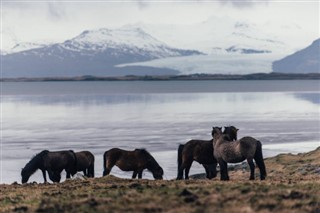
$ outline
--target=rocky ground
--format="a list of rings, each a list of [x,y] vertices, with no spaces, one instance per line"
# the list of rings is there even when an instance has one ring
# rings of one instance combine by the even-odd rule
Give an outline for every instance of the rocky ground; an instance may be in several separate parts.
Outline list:
[[[255,212],[282,212],[299,213],[303,212],[320,213],[320,147],[312,152],[297,155],[283,154],[265,160],[268,176],[265,181],[249,181],[249,171],[240,166],[231,169],[230,174],[231,181],[226,182],[220,181],[219,177],[212,180],[196,179],[186,181],[164,180],[159,181],[122,179],[111,176],[99,178],[80,180],[69,180],[59,184],[43,184],[31,183],[22,185],[16,183],[9,185],[4,184],[0,185],[0,212],[200,212],[224,212],[228,213]],[[257,178],[260,172],[256,168]]]

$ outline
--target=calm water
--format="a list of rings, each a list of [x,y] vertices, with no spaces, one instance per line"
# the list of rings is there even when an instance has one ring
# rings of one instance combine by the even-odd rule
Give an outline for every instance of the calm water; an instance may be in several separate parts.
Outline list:
[[[210,139],[211,126],[234,125],[240,129],[239,137],[249,135],[255,137],[263,142],[264,156],[270,156],[283,152],[291,152],[295,153],[312,150],[320,145],[320,81],[164,81],[144,82],[55,82],[1,83],[1,166],[0,183],[20,182],[20,171],[33,155],[44,149],[54,150],[71,149],[77,151],[88,150],[94,153],[96,157],[96,176],[102,176],[102,155],[106,150],[115,147],[131,150],[138,148],[145,148],[152,153],[164,169],[166,178],[174,178],[176,174],[176,151],[178,144],[186,142],[190,139]],[[123,172],[114,167],[112,174],[122,177],[130,177],[131,173]],[[204,172],[202,167],[194,163],[190,173]],[[30,181],[43,181],[39,171],[31,177]],[[152,178],[151,174],[145,171],[144,178]]]

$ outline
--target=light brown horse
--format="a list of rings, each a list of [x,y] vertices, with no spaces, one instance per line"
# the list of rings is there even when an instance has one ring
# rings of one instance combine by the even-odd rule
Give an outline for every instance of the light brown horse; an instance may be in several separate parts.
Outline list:
[[[255,166],[252,159],[254,159],[260,170],[260,179],[264,180],[267,176],[264,162],[262,152],[262,146],[261,142],[251,137],[244,137],[239,140],[235,141],[229,141],[224,138],[230,138],[230,136],[223,134],[219,128],[213,126],[212,134],[213,136],[214,156],[219,164],[220,168],[221,180],[229,180],[227,165],[227,163],[238,163],[247,160],[250,167],[250,180],[255,180],[254,172]],[[232,131],[239,131],[234,127],[235,129]]]
[[[104,153],[103,166],[104,167],[103,176],[108,175],[111,171],[112,167],[115,165],[124,171],[133,171],[132,179],[134,179],[138,174],[138,178],[141,179],[143,170],[147,169],[152,172],[154,179],[163,179],[163,170],[150,153],[144,149],[136,149],[132,151],[128,151],[117,148],[112,148]]]

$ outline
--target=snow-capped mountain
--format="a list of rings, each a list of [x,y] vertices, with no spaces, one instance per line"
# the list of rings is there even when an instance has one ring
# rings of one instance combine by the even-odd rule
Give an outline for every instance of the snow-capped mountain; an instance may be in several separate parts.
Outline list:
[[[228,17],[220,17],[212,16],[212,17],[200,23],[196,23],[188,25],[161,25],[138,23],[130,25],[133,27],[139,27],[148,33],[158,36],[156,37],[170,45],[173,45],[179,48],[183,47],[187,47],[191,49],[195,49],[208,54],[215,54],[217,49],[222,50],[222,52],[226,52],[231,48],[233,53],[264,53],[288,55],[307,45],[308,42],[314,38],[314,33],[307,31],[304,27],[290,22],[286,23],[282,22],[277,23],[273,22],[261,23],[256,23],[255,20],[241,20]]]
[[[272,72],[272,62],[291,54],[306,46],[313,34],[308,32],[304,28],[293,23],[271,23],[259,24],[246,20],[239,20],[228,17],[212,17],[204,22],[185,25],[165,25],[140,23],[128,25],[114,29],[103,28],[94,30],[88,30],[73,38],[60,43],[50,44],[43,46],[28,46],[18,45],[15,52],[10,54],[6,51],[1,51],[3,62],[3,77],[30,77],[63,76],[96,75],[103,76],[132,74],[137,75],[185,74],[204,73],[245,74],[255,72]]]
[[[109,29],[105,28],[96,30],[85,31],[78,36],[70,40],[65,41],[61,46],[65,49],[72,51],[85,53],[86,54],[96,54],[104,51],[108,49],[117,49],[122,52],[132,54],[139,55],[142,57],[146,57],[146,59],[151,59],[169,57],[179,56],[186,55],[199,54],[199,51],[191,51],[173,48],[170,47],[164,43],[156,39],[139,28],[123,28],[116,29]],[[117,56],[117,52],[113,55]]]
[[[32,49],[3,56],[3,77],[33,77],[64,76],[95,75],[104,76],[130,74],[133,72],[130,68],[127,69],[115,68],[114,65],[122,63],[127,63],[145,61],[161,58],[170,57],[196,55],[203,54],[198,51],[173,48],[160,41],[148,34],[139,28],[130,28],[108,29],[104,28],[96,30],[85,31],[74,38],[61,43],[51,45],[40,48]],[[177,73],[172,70],[159,69],[160,73],[156,72],[156,68],[150,69],[152,74],[169,73]],[[138,70],[137,74],[146,74],[147,68],[140,68],[134,67]]]
[[[6,54],[10,54],[24,51],[32,49],[42,48],[50,45],[52,43],[48,42],[41,42],[43,43],[35,42],[21,42],[16,44],[10,49],[6,51]]]
[[[295,53],[273,63],[273,71],[275,72],[292,73],[320,73],[320,39],[317,39],[309,46]]]

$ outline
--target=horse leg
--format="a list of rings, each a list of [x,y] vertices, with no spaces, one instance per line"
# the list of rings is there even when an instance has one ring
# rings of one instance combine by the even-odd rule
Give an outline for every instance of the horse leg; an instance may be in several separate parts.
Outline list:
[[[248,165],[249,163],[250,171],[250,176],[249,180],[254,180],[255,178],[254,171],[255,173],[255,166],[253,160],[254,159],[247,159]]]
[[[66,179],[72,178],[71,177],[71,175],[69,171],[66,171]]]
[[[183,174],[184,170],[186,173],[186,168],[189,166],[187,165],[191,163],[187,162],[186,161],[185,159],[181,164],[179,168],[178,169],[178,173],[177,180],[182,180],[183,178]],[[188,170],[187,175],[185,175],[185,180],[186,178],[187,180],[186,176],[187,177],[189,172]],[[191,166],[192,165],[190,165],[189,170]],[[192,161],[191,162],[192,164]]]
[[[87,170],[88,174],[88,177],[92,177],[93,179],[94,175],[94,163],[92,163]]]
[[[186,165],[185,170],[185,178],[186,180],[189,179],[189,173],[192,163],[192,161]]]
[[[132,177],[132,179],[135,179],[137,176],[138,172],[136,171],[134,171]]]
[[[258,141],[256,151],[254,157],[254,159],[260,171],[260,179],[263,180],[265,179],[267,175],[266,170],[266,168],[264,162],[262,151],[262,145],[260,141]]]
[[[47,183],[46,172],[46,170],[45,169],[41,169],[43,175],[44,181],[44,183]]]
[[[184,169],[183,164],[178,168],[178,174],[176,179],[178,180],[182,180],[183,178],[183,173]]]
[[[207,178],[210,179],[215,178],[217,176],[217,172],[216,169],[217,163],[212,163],[214,164],[210,164],[202,165],[205,167],[207,175]]]
[[[106,166],[104,171],[103,172],[103,176],[109,175],[111,171],[112,167],[113,169],[114,164],[112,165],[110,165],[109,162],[107,166]]]
[[[222,160],[219,160],[220,172],[220,176],[221,176],[220,178],[222,181],[229,180],[228,171],[227,164],[228,163]]]
[[[205,169],[206,174],[206,178],[211,179],[212,179],[210,170],[209,169],[209,165],[205,164],[202,164]]]
[[[86,169],[84,169],[83,172],[84,176],[88,177],[88,174]]]
[[[142,176],[143,170],[142,170],[138,172],[138,179],[142,179]]]

